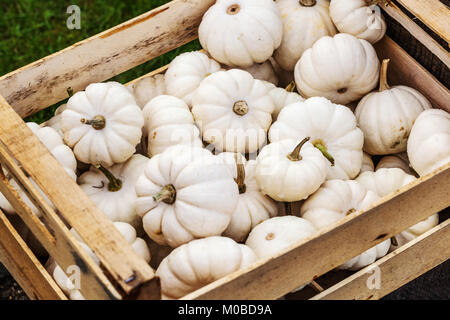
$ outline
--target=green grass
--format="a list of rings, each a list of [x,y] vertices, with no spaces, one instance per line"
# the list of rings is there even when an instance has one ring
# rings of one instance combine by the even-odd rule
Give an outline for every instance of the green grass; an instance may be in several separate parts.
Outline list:
[[[167,0],[135,0],[131,1],[117,0],[71,0],[67,1],[59,0],[13,0],[0,2],[0,76],[67,47],[73,44],[112,27],[168,2]],[[115,77],[111,79],[123,83],[127,82],[168,63],[177,55],[182,52],[200,49],[199,41],[195,41]],[[68,5],[78,5],[81,10],[81,30],[69,30],[66,25],[66,21],[69,16],[66,12]],[[27,118],[26,120],[40,123],[52,117],[57,104]]]

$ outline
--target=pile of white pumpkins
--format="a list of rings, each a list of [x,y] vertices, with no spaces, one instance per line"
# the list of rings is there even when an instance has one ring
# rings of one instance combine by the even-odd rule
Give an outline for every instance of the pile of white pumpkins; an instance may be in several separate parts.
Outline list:
[[[348,216],[369,208],[382,197],[450,162],[450,115],[443,110],[433,109],[429,101],[415,89],[404,86],[389,86],[387,80],[388,60],[380,62],[372,45],[384,36],[387,26],[376,4],[362,0],[219,0],[205,14],[199,28],[199,38],[204,51],[182,53],[172,61],[166,73],[142,79],[127,87],[115,82],[95,83],[70,97],[66,105],[61,106],[51,120],[40,126],[33,123],[27,124],[67,171],[99,208],[108,216],[137,252],[154,266],[162,284],[162,299],[176,299],[261,259],[269,259]],[[397,235],[393,244],[389,238],[342,265],[341,269],[358,270],[437,225],[437,213]],[[54,261],[49,261],[48,266],[58,283],[72,299],[83,299],[81,294]],[[15,210],[2,198],[1,208],[10,214]],[[370,155],[383,156],[375,168]],[[94,253],[84,244],[86,250],[98,262]]]

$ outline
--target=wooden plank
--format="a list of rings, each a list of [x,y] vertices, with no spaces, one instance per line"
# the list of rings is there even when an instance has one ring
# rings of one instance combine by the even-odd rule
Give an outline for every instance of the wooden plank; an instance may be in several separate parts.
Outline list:
[[[90,247],[100,260],[103,268],[107,271],[117,286],[126,294],[131,293],[147,282],[157,281],[150,266],[132,250],[130,245],[101,211],[95,205],[92,201],[69,176],[56,160],[2,97],[0,97],[0,116],[3,120],[3,124],[0,128],[0,140],[7,149],[9,153],[27,173],[55,206],[65,221],[76,230],[85,243]],[[46,203],[17,165],[13,162],[5,162],[8,169],[30,193],[31,199],[36,201],[38,205],[42,210],[45,218],[50,220],[54,218],[52,208]],[[6,158],[5,153],[1,156]]]
[[[379,299],[440,264],[450,258],[450,218],[444,222],[391,253],[332,287],[313,297],[312,300],[342,300],[347,299],[368,300]],[[375,278],[379,276],[379,284],[375,284]],[[375,285],[379,285],[378,289]]]
[[[409,55],[397,44],[393,40],[386,36],[381,41],[375,44],[375,49],[377,50],[378,56],[381,60],[386,58],[390,59],[388,74],[388,80],[390,84],[395,85],[400,85],[398,84],[409,86],[419,91],[428,98],[434,107],[450,112],[450,90],[440,83],[437,79],[415,60]]]
[[[268,259],[259,261],[245,269],[236,272],[214,282],[184,297],[183,299],[276,299],[290,292],[301,285],[317,278],[355,256],[437,212],[447,208],[450,204],[450,163],[442,168],[403,187],[397,191],[379,200],[367,212],[357,212],[348,216],[341,221],[327,228],[315,236],[295,244],[278,255]]]
[[[384,11],[390,16],[403,26],[411,35],[419,41],[429,50],[437,57],[450,69],[450,53],[446,50],[435,40],[426,32],[409,18],[398,6],[392,2],[387,6],[381,6]]]
[[[450,11],[448,7],[438,0],[398,0],[398,2],[437,34],[442,38],[449,43],[450,39]]]
[[[0,78],[0,92],[18,113],[21,117],[25,117],[62,100],[67,97],[66,88],[71,87],[75,91],[83,90],[89,83],[105,81],[110,78],[156,57],[196,38],[198,26],[204,13],[215,1],[211,0],[175,0],[106,31],[71,46],[63,50],[10,73]]]
[[[67,300],[66,296],[54,281],[14,228],[3,212],[0,209],[0,232],[2,239],[0,243],[0,260],[14,278],[25,292],[30,299],[35,300]]]

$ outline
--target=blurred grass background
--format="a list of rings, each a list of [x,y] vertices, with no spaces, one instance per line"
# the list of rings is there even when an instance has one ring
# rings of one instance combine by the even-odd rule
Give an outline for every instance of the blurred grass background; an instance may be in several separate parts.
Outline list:
[[[166,0],[135,0],[131,1],[115,0],[55,0],[51,1],[45,0],[8,0],[0,2],[0,76],[19,68],[89,37],[108,29],[170,1]],[[174,57],[182,52],[196,50],[200,48],[198,41],[194,41],[184,46],[115,77],[112,80],[124,83],[147,73],[170,62]],[[78,5],[81,10],[81,30],[69,30],[66,25],[67,18],[71,15],[66,13],[69,5]],[[56,104],[28,118],[25,120],[40,123],[47,120],[52,116],[57,106]]]

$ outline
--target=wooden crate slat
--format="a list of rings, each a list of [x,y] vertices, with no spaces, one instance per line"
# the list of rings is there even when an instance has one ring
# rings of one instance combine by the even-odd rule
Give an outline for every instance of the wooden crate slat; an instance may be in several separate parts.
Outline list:
[[[315,279],[364,251],[387,239],[435,213],[444,209],[450,205],[450,163],[448,165],[420,179],[381,199],[369,210],[352,214],[345,218],[341,222],[331,226],[319,234],[294,245],[275,257],[266,261],[260,261],[249,267],[229,275],[184,297],[184,299],[276,299],[290,292],[301,285]]]
[[[67,98],[66,88],[70,87],[75,91],[83,90],[90,83],[103,81],[152,59],[196,38],[198,26],[204,13],[215,1],[211,0],[175,0],[92,37],[10,73],[0,78],[0,93],[13,107],[21,117],[25,117]]]
[[[448,7],[444,5],[441,1],[437,0],[398,0],[398,2],[419,19],[431,29],[448,43],[450,42],[450,11]]]
[[[397,44],[393,40],[386,36],[382,40],[374,45],[380,59],[390,58],[390,63],[388,73],[388,82],[393,85],[404,85],[412,87],[416,89],[428,98],[434,107],[450,112],[450,103],[449,105],[450,90],[443,85],[429,72],[409,55]]]
[[[127,295],[145,283],[155,281],[154,273],[150,266],[132,250],[132,248],[103,213],[98,209],[92,201],[69,176],[41,142],[30,130],[19,116],[0,95],[0,115],[4,121],[0,129],[0,140],[7,149],[10,154],[36,183],[58,210],[61,215],[78,233],[83,240],[99,258],[103,266],[115,282]],[[45,202],[39,205],[46,215],[54,212]],[[25,180],[19,181],[24,185],[28,183],[27,190],[31,191],[33,187],[25,176]],[[8,163],[8,168],[11,172],[15,163]],[[40,197],[39,192],[32,195],[35,199]],[[20,180],[20,172],[13,172]]]
[[[4,213],[0,209],[0,232],[2,239],[0,243],[0,260],[10,273],[15,279],[30,299],[37,300],[66,300],[67,298],[51,277],[14,228]]]
[[[359,271],[341,282],[317,295],[312,298],[312,300],[319,300],[323,299],[332,300],[355,299],[360,300],[379,299],[433,268],[450,258],[450,218],[444,222],[386,256],[380,259],[368,267]],[[367,284],[374,285],[373,280],[375,276],[375,272],[380,275],[380,287],[370,289]]]
[[[390,16],[403,26],[407,30],[409,31],[411,35],[419,41],[428,49],[442,61],[446,66],[450,68],[450,53],[440,45],[437,41],[430,37],[428,33],[426,32],[419,26],[408,17],[398,6],[392,2],[387,6],[382,6],[383,10]]]

